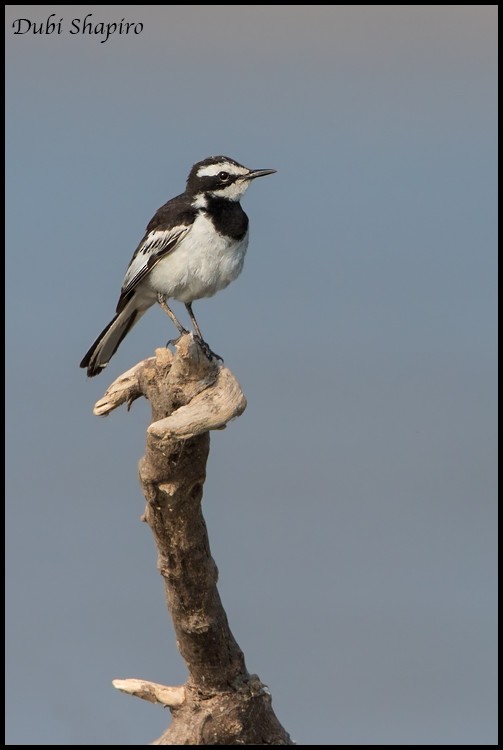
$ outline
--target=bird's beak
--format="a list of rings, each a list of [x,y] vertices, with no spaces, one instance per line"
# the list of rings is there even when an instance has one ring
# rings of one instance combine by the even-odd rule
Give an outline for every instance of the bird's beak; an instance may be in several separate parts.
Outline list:
[[[274,173],[278,170],[272,169],[260,169],[258,170],[254,170],[250,171],[248,175],[246,175],[245,179],[250,180],[254,179],[258,177],[269,175]]]

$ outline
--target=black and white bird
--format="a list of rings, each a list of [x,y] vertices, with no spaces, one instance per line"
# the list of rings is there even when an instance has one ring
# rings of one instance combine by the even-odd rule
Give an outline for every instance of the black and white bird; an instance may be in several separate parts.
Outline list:
[[[187,332],[167,304],[168,298],[184,302],[194,328],[196,337],[208,357],[215,356],[204,340],[192,309],[192,301],[210,297],[236,279],[242,270],[248,243],[248,218],[239,202],[253,179],[276,172],[272,169],[251,170],[225,156],[215,156],[196,163],[192,168],[188,177],[185,192],[160,207],[148,225],[146,231],[129,264],[123,282],[115,316],[98,337],[80,363],[90,377],[97,375],[107,364],[126,335],[148,308],[158,302],[169,316],[181,335]]]

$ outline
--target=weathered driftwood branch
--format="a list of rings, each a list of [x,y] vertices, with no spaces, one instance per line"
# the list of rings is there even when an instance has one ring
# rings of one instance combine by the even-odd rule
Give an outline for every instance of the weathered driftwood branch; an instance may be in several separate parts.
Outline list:
[[[114,680],[115,687],[130,694],[170,708],[173,720],[169,728],[154,744],[179,745],[238,744],[294,744],[274,714],[269,691],[256,676],[248,673],[243,655],[230,630],[217,588],[218,570],[211,556],[201,503],[209,446],[209,429],[223,429],[227,422],[245,411],[246,401],[236,380],[229,370],[213,360],[209,361],[190,334],[179,339],[175,355],[166,349],[158,349],[155,356],[140,363],[117,379],[95,406],[94,414],[105,415],[123,403],[129,407],[136,398],[144,395],[152,405],[152,422],[147,431],[146,453],[139,466],[140,480],[147,503],[143,519],[150,525],[158,550],[158,568],[163,578],[168,607],[172,617],[179,649],[188,667],[189,676],[184,686],[169,687],[138,679]]]
[[[123,692],[143,699],[153,703],[158,703],[164,706],[177,707],[183,704],[186,698],[186,694],[184,686],[177,686],[171,687],[139,679],[126,679],[124,680],[116,679],[112,681],[114,687]]]

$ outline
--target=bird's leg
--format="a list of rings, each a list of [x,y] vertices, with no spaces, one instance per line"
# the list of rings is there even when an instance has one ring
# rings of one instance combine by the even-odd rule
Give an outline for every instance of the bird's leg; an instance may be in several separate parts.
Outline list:
[[[181,337],[185,334],[189,333],[181,324],[176,317],[173,312],[170,308],[167,303],[164,295],[158,292],[157,296],[157,300],[162,309],[165,311],[175,325],[179,332]],[[179,339],[171,340],[167,342],[166,346],[172,343],[175,344]]]
[[[187,334],[188,332],[182,325],[178,320],[168,305],[166,301],[165,296],[158,292],[157,300],[162,309],[166,312],[172,321],[175,325],[181,335]]]
[[[203,351],[208,358],[209,359],[215,358],[223,362],[223,358],[217,354],[213,352],[203,338],[202,334],[192,309],[192,303],[184,303],[187,310],[196,333],[196,336]]]
[[[204,341],[202,334],[192,309],[192,303],[185,303],[185,306],[187,310],[195,330],[198,337],[201,341]]]

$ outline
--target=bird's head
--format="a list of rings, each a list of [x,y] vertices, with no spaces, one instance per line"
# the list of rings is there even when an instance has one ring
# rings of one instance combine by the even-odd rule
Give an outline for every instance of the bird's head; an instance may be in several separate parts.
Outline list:
[[[215,156],[203,160],[194,165],[188,177],[186,190],[195,197],[208,195],[236,202],[240,200],[246,191],[252,180],[258,177],[276,173],[275,169],[266,169],[252,170],[225,156]]]

